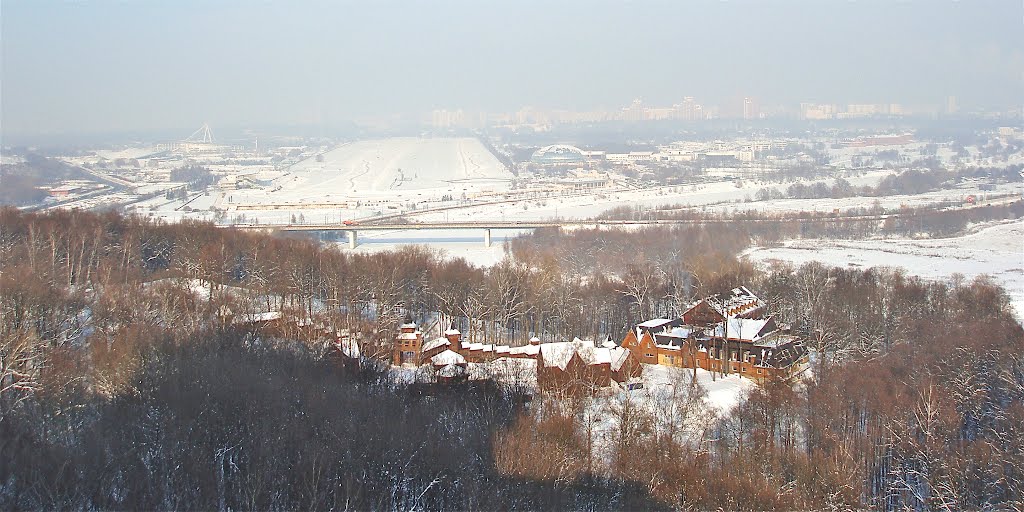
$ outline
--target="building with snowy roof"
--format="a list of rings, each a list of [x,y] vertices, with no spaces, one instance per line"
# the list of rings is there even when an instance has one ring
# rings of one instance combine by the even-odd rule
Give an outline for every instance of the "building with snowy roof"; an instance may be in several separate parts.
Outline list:
[[[506,366],[515,361],[529,361],[535,369],[538,384],[543,389],[572,392],[595,389],[607,386],[613,381],[621,383],[639,378],[642,368],[631,351],[615,344],[610,338],[599,345],[593,341],[576,339],[570,342],[541,343],[538,337],[532,337],[527,345],[514,346],[474,342],[464,339],[460,331],[453,329],[444,330],[444,336],[426,340],[416,324],[402,324],[395,338],[392,365],[415,364],[432,366],[439,382],[454,382],[466,377],[467,372],[454,367],[465,369],[470,363],[489,365],[504,362]]]
[[[392,364],[398,365],[405,364],[417,364],[421,356],[423,344],[423,334],[415,323],[405,323],[400,326],[400,331],[394,342],[392,352]]]
[[[581,340],[577,338],[572,341],[540,344],[537,359],[537,375],[538,385],[542,390],[571,394],[593,390],[609,386],[612,381],[625,382],[640,376],[641,366],[630,351],[621,347],[610,348],[596,345],[593,340]]]
[[[799,338],[791,335],[768,314],[766,304],[750,290],[741,286],[728,293],[708,297],[691,305],[680,318],[675,320],[660,318],[642,322],[627,334],[621,344],[641,363],[684,367],[739,374],[760,383],[773,378],[789,378],[803,371],[808,363],[808,351]]]

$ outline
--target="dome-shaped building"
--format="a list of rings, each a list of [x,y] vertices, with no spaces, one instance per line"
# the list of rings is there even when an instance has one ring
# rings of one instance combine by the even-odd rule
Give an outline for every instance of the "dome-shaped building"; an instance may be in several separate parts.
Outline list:
[[[568,145],[551,145],[542,148],[533,153],[531,160],[532,163],[543,165],[578,164],[584,162],[586,158],[582,150],[576,147]]]

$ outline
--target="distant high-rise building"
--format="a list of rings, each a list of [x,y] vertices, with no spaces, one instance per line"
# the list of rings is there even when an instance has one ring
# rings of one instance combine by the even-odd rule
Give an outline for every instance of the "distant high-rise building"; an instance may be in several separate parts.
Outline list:
[[[703,119],[703,111],[702,106],[696,103],[694,97],[690,96],[686,96],[681,104],[674,105],[675,114],[675,118],[679,120],[692,121]]]
[[[956,96],[951,95],[946,98],[946,114],[953,114],[957,113],[958,109],[957,99]]]
[[[461,127],[465,125],[466,118],[463,110],[459,109],[455,111],[449,111],[445,109],[440,109],[432,111],[432,126],[435,128],[446,128]]]
[[[830,119],[834,118],[837,110],[835,105],[807,103],[801,103],[801,115],[804,119],[811,120],[817,120]]]
[[[635,99],[629,107],[623,108],[623,120],[628,121],[640,121],[644,119],[644,109],[641,99]]]
[[[846,106],[846,111],[838,116],[841,118],[847,118],[868,117],[878,115],[882,110],[882,106],[874,104],[850,104]]]
[[[754,99],[746,96],[743,100],[743,106],[742,113],[743,119],[747,119],[747,120],[759,118],[759,111],[757,103]]]

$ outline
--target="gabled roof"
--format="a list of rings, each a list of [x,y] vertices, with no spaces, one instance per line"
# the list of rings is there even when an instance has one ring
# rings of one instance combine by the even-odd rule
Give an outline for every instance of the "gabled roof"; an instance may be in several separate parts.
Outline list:
[[[637,327],[650,329],[659,327],[663,326],[672,322],[672,319],[662,318],[657,318],[649,320],[636,325],[639,326]]]
[[[648,332],[644,332],[642,336],[638,339],[638,345],[643,345],[644,343],[644,339],[650,340],[651,344],[656,344],[654,337],[653,338],[651,334],[648,330]]]
[[[558,367],[564,371],[573,355],[577,353],[578,348],[574,340],[573,342],[562,342],[544,343],[539,345],[541,358],[545,367]]]
[[[762,348],[760,352],[761,357],[760,364],[764,366],[776,368],[785,368],[793,364],[802,358],[808,352],[806,347],[797,340],[775,348]]]
[[[717,337],[728,337],[728,339],[736,339],[754,342],[776,330],[774,322],[772,318],[760,319],[751,319],[736,317],[730,317],[726,323],[729,330],[726,333],[724,324],[717,324],[714,328],[713,335]]]
[[[438,338],[425,343],[424,344],[421,349],[422,352],[427,352],[442,346],[450,346],[451,344],[449,340],[445,338]]]
[[[466,359],[461,355],[451,350],[445,350],[431,358],[431,363],[436,366],[458,365],[467,363]]]
[[[639,341],[636,334],[633,330],[629,330],[624,338],[621,345],[625,345],[631,343],[635,344]]]
[[[613,349],[609,349],[611,364],[610,366],[612,371],[618,371],[628,359],[631,353],[629,350],[617,347]]]
[[[660,346],[680,347],[691,335],[697,336],[702,333],[702,329],[696,328],[692,326],[685,326],[681,327],[676,327],[667,332],[654,335],[655,343]]]
[[[724,316],[744,315],[752,312],[764,306],[763,301],[747,288],[744,285],[739,287],[732,289],[730,293],[726,293],[706,298],[704,301],[717,312]]]
[[[583,340],[576,338],[570,342],[547,343],[539,345],[541,358],[545,367],[558,367],[565,371],[573,355],[577,355],[584,364],[589,365],[609,364],[612,368],[617,370],[629,356],[629,350],[619,347],[610,348],[604,347],[597,347],[593,340]]]

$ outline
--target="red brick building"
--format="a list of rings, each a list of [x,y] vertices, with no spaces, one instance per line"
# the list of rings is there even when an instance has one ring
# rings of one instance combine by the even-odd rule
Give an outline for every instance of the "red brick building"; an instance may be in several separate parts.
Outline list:
[[[392,351],[392,364],[398,365],[405,364],[419,364],[422,351],[423,341],[423,334],[417,327],[416,323],[408,323],[400,325],[400,332],[396,338],[394,344]]]

